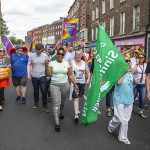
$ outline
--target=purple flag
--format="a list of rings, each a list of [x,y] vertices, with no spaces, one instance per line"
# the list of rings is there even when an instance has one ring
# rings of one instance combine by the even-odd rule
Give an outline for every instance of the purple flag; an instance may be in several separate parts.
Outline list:
[[[2,40],[2,42],[5,48],[8,55],[10,56],[10,50],[13,46],[11,42],[7,36],[4,36]]]

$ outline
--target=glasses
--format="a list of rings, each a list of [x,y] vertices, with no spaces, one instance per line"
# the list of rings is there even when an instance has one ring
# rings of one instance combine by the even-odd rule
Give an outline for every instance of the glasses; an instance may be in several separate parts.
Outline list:
[[[130,60],[125,60],[126,62],[130,62]]]
[[[58,55],[64,56],[64,54],[62,53],[58,53]]]
[[[0,50],[0,52],[5,52],[5,50]]]
[[[143,59],[145,57],[138,57]]]

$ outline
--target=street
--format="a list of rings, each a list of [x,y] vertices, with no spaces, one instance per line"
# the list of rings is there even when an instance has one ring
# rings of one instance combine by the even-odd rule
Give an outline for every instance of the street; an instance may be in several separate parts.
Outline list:
[[[138,101],[135,102],[131,119],[129,122],[129,130],[128,135],[131,145],[129,146],[119,142],[117,139],[118,133],[118,129],[112,134],[107,131],[108,124],[111,118],[106,116],[105,99],[100,104],[100,108],[101,114],[96,122],[89,125],[85,128],[79,123],[77,125],[74,121],[73,101],[66,100],[64,111],[64,120],[60,120],[60,125],[61,129],[59,133],[54,130],[55,122],[54,124],[53,108],[52,110],[53,104],[48,102],[50,113],[45,113],[42,108],[41,94],[40,97],[39,106],[36,110],[32,108],[34,102],[33,99],[33,89],[31,81],[28,80],[27,91],[26,97],[27,103],[23,105],[21,102],[17,103],[15,101],[16,96],[15,91],[13,85],[5,89],[5,97],[6,101],[3,107],[4,108],[2,112],[0,112],[0,134],[1,138],[0,143],[0,150],[111,150],[109,149],[118,150],[145,150],[150,149],[150,102],[146,101],[146,104],[148,104],[145,114],[148,118],[144,120],[138,114]],[[84,100],[81,100],[80,111],[82,111]]]

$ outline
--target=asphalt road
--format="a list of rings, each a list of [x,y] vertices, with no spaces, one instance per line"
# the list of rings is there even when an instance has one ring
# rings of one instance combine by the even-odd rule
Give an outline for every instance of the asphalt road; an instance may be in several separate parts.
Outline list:
[[[4,109],[0,114],[0,150],[112,150],[145,150],[150,149],[150,102],[146,101],[149,106],[145,112],[148,118],[144,120],[138,116],[138,101],[135,102],[131,119],[129,122],[129,128],[128,137],[131,142],[130,147],[122,143],[118,142],[117,138],[118,136],[118,129],[113,134],[109,133],[107,129],[108,124],[111,118],[106,116],[105,100],[101,101],[100,108],[101,114],[96,122],[89,125],[85,128],[79,123],[78,124],[74,123],[73,101],[66,100],[64,109],[64,113],[65,119],[60,121],[61,129],[59,133],[55,132],[54,127],[54,118],[52,109],[53,103],[47,103],[50,109],[50,113],[43,112],[41,98],[40,100],[38,109],[33,109],[33,90],[32,86],[31,81],[28,81],[28,88],[26,98],[28,102],[24,105],[20,103],[22,102],[16,103],[15,100],[16,97],[14,89],[12,85],[5,90],[5,95],[6,101],[4,105]],[[84,100],[81,101],[80,110],[82,111]]]

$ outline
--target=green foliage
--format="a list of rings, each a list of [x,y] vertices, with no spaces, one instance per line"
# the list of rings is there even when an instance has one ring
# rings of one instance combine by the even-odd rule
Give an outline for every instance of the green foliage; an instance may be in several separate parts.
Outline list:
[[[3,18],[3,17],[2,15],[1,22],[1,31],[2,39],[4,35],[9,35],[10,32],[8,26],[7,28],[6,22]]]
[[[22,39],[18,39],[14,36],[10,36],[9,38],[13,45],[22,44],[24,44],[24,41]]]

